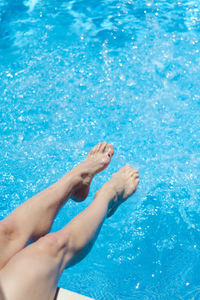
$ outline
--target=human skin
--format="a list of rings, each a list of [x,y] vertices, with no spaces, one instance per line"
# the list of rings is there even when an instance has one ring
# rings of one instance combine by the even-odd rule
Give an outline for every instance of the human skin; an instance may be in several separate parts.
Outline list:
[[[13,300],[42,299],[54,299],[58,281],[64,269],[69,267],[76,263],[85,257],[91,248],[97,236],[106,217],[111,216],[120,204],[136,191],[139,180],[138,170],[132,169],[128,164],[119,171],[115,173],[109,181],[95,194],[94,201],[83,211],[62,229],[58,232],[45,234],[43,237],[38,237],[37,241],[18,251],[12,256],[0,271],[0,282],[5,299]],[[113,153],[113,149],[111,145],[105,147],[101,144],[94,149],[87,159],[83,163],[83,165],[70,174],[67,178],[70,183],[67,187],[71,187],[67,194],[68,197],[73,194],[74,199],[83,200],[87,193],[92,177],[98,172],[107,166]],[[78,172],[81,173],[85,181],[77,184],[78,178]],[[61,200],[64,196],[64,190],[59,195]],[[46,230],[49,230],[50,224]],[[58,188],[62,187],[62,183]],[[29,238],[33,236],[32,233]]]
[[[91,150],[85,160],[80,164],[67,173],[57,182],[25,202],[14,210],[7,218],[0,222],[0,269],[4,267],[11,257],[24,248],[28,242],[36,240],[48,233],[55,217],[60,209],[67,201],[70,197],[77,201],[82,201],[87,197],[92,179],[95,175],[106,168],[110,162],[111,159],[114,152],[112,145],[108,145],[105,143],[99,143],[93,148]]]

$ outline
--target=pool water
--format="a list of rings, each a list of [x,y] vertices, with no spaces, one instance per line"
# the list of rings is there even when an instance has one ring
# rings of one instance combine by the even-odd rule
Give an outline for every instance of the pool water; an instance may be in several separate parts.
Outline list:
[[[69,200],[57,217],[52,230],[58,230],[92,201],[95,192],[110,178],[111,174],[127,163],[139,169],[141,181],[137,193],[121,206],[112,218],[106,220],[98,239],[90,254],[79,264],[63,273],[60,282],[60,286],[97,299],[200,299],[200,142],[200,6],[199,1],[190,0],[118,0],[82,1],[0,0],[0,161],[0,220],[17,206],[58,179],[86,156],[87,152],[99,141],[106,141],[114,144],[115,154],[108,169],[95,177],[87,200],[79,205]]]

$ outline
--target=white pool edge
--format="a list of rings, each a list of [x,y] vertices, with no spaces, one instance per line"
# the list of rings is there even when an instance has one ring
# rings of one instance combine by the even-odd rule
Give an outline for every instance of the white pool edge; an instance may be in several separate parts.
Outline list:
[[[67,300],[71,299],[76,300],[95,300],[92,298],[90,298],[86,296],[70,291],[62,288],[59,288],[57,295],[55,299],[56,300]]]

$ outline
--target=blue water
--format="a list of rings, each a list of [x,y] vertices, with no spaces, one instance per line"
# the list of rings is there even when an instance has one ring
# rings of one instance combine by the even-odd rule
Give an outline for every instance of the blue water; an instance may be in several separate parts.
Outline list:
[[[139,168],[141,181],[137,193],[121,206],[114,216],[105,222],[95,246],[86,259],[76,266],[64,272],[59,286],[99,299],[120,299],[200,299],[200,153],[199,133],[200,123],[200,1],[150,0],[107,0],[93,1],[87,0],[55,1],[27,0],[0,0],[0,162],[0,219],[6,217],[8,213],[24,201],[57,180],[68,170],[83,159],[88,151],[99,141],[107,141],[115,146],[115,155],[108,169],[94,178],[88,199],[83,203],[68,202],[56,218],[53,230],[58,230],[92,201],[94,193],[117,170],[126,163]]]

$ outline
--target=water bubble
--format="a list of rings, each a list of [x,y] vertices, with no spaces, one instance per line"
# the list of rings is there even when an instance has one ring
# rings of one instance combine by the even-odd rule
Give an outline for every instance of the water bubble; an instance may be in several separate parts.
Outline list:
[[[146,0],[146,6],[150,7],[151,6],[154,4],[154,0]]]

